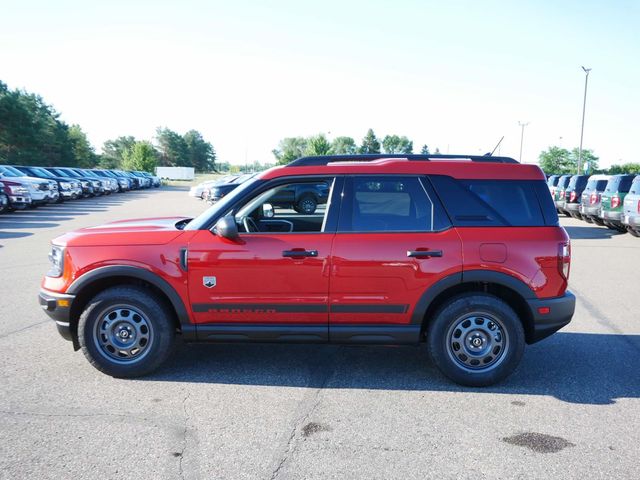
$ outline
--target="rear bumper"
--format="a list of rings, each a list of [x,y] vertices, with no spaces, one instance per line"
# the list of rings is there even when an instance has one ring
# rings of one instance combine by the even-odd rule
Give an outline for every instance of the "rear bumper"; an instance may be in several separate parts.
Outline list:
[[[575,203],[570,203],[566,202],[564,208],[565,210],[572,213],[579,213],[580,205],[581,204]]]
[[[72,304],[75,297],[74,295],[62,294],[41,289],[38,297],[39,303],[44,312],[53,320],[55,321],[57,329],[60,335],[67,340],[72,341],[73,338],[70,326],[70,313]]]
[[[579,210],[582,215],[585,215],[598,217],[600,212],[600,207],[599,205],[593,206],[588,206],[580,205],[580,209]]]
[[[549,336],[567,325],[571,320],[575,310],[575,297],[570,291],[566,291],[565,296],[546,299],[529,299],[527,300],[533,319],[533,332],[529,335],[528,343],[535,343]],[[540,309],[544,309],[548,307],[548,313],[540,313]]]
[[[600,215],[601,218],[607,220],[620,221],[622,216],[622,212],[620,211],[615,211],[601,210]]]
[[[629,226],[635,228],[636,228],[640,227],[640,215],[635,214],[631,214],[629,215],[623,215],[622,217],[622,221],[623,225]]]

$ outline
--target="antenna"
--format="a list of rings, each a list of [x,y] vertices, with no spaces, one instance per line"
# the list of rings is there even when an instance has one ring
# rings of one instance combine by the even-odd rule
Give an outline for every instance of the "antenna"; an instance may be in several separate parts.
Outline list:
[[[504,134],[499,141],[489,155],[489,156],[493,156],[493,155],[497,149],[500,145],[504,138]]]

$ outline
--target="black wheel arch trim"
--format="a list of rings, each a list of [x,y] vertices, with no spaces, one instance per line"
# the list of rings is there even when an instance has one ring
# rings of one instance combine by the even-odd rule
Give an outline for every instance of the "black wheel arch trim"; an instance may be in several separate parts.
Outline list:
[[[525,301],[532,300],[537,298],[534,292],[527,284],[513,276],[499,272],[487,270],[465,270],[448,275],[435,283],[423,293],[416,304],[411,317],[411,324],[423,324],[427,312],[434,301],[439,295],[450,288],[467,283],[488,283],[497,284],[509,288],[519,294]]]
[[[167,281],[150,271],[139,267],[119,265],[99,267],[84,274],[78,278],[71,284],[67,290],[67,294],[77,295],[88,286],[97,281],[112,277],[128,277],[142,280],[152,285],[160,290],[166,296],[176,312],[179,321],[181,325],[186,325],[191,324],[189,314],[181,297]]]

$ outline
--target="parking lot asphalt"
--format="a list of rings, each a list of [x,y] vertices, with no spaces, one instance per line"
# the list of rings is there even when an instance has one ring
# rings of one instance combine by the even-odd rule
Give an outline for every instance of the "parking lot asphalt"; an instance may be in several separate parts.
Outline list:
[[[571,289],[577,295],[577,309],[572,323],[555,336],[527,348],[519,370],[504,383],[487,389],[463,388],[451,383],[431,365],[423,348],[395,347],[272,345],[181,345],[166,365],[150,377],[134,380],[117,380],[99,373],[57,333],[53,322],[41,312],[36,299],[41,276],[47,269],[49,240],[69,230],[125,218],[200,213],[205,205],[187,196],[185,188],[166,187],[160,190],[135,192],[0,215],[0,478],[76,479],[147,478],[307,479],[342,478],[420,479],[473,478],[622,478],[637,479],[640,454],[640,319],[639,308],[640,239],[571,219],[561,219],[572,239]]]

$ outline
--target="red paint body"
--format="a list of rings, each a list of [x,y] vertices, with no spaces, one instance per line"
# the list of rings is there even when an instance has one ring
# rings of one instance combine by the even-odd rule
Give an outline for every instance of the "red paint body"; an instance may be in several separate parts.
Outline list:
[[[369,233],[241,234],[239,242],[224,239],[207,230],[181,231],[174,226],[181,218],[158,218],[113,223],[70,233],[56,239],[53,243],[66,247],[64,274],[58,278],[45,277],[41,284],[45,290],[64,293],[72,282],[89,271],[108,265],[124,265],[142,268],[164,279],[182,299],[192,323],[288,323],[325,325],[333,323],[408,324],[418,299],[438,281],[449,275],[470,270],[492,270],[517,278],[530,287],[539,299],[564,295],[568,283],[558,269],[558,247],[570,239],[562,227],[455,228],[433,233]],[[265,180],[289,175],[331,174],[438,174],[470,179],[500,179],[545,180],[538,166],[525,165],[440,161],[425,162],[394,160],[381,160],[376,162],[340,164],[316,167],[276,168],[263,173],[260,177]],[[324,305],[327,311],[282,312],[216,308],[206,311],[193,312],[193,304],[245,304],[249,303],[298,305],[309,307]],[[371,314],[339,311],[359,304],[405,306],[403,312]],[[283,258],[282,251],[295,249],[318,250],[317,258]],[[443,257],[407,258],[407,250],[442,250]],[[180,250],[188,248],[188,272],[180,267]],[[218,281],[214,289],[203,286],[203,276],[214,275]]]

